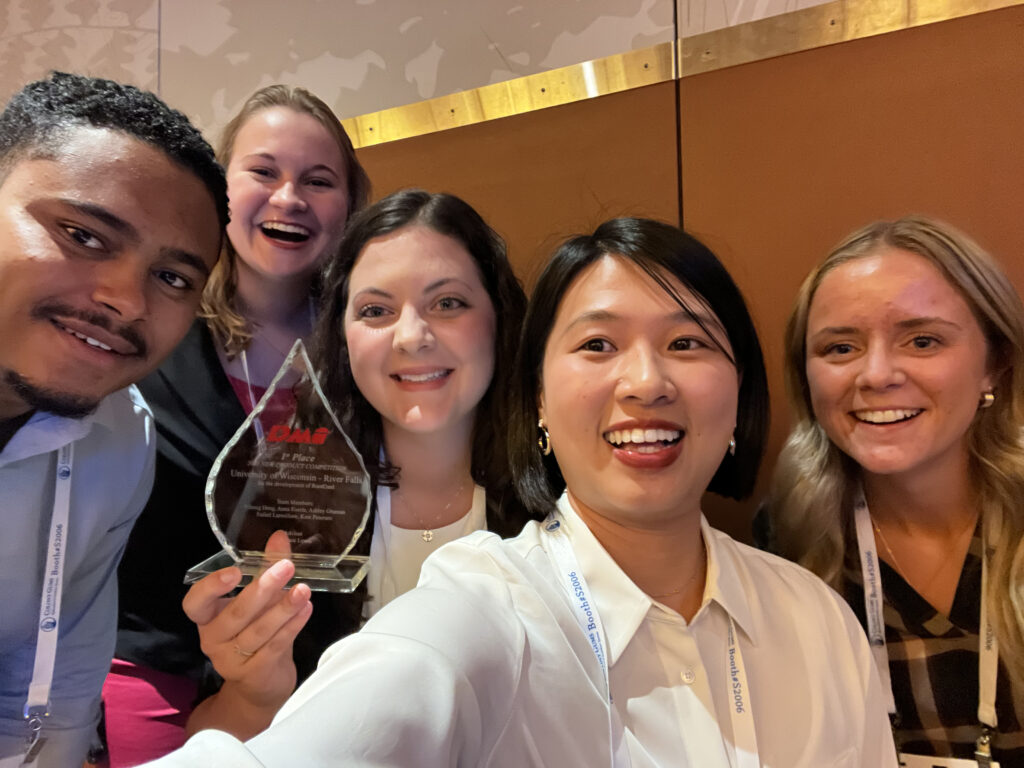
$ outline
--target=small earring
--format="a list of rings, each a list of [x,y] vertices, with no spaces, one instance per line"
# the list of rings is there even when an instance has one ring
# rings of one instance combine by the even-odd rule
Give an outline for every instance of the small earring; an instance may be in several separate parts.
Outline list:
[[[538,440],[538,444],[541,451],[544,456],[550,455],[552,451],[549,433],[542,417],[538,421],[538,426],[542,433],[541,437]]]
[[[979,403],[979,409],[986,409],[991,407],[995,401],[995,396],[992,390],[982,393],[981,399]]]
[[[730,456],[735,456],[736,450],[736,442],[735,437],[732,437],[729,442],[729,446],[728,451]]]

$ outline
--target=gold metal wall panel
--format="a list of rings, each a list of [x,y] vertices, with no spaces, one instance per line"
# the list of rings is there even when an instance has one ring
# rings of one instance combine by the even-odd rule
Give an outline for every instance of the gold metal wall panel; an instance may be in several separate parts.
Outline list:
[[[663,43],[652,47],[482,87],[450,95],[342,120],[356,147],[362,147],[529,112],[671,80],[675,77],[673,43]]]
[[[1024,0],[840,0],[691,37],[625,53],[352,118],[342,121],[357,147],[364,147],[547,108],[766,59],[904,29],[1024,4]]]
[[[797,52],[1022,4],[1020,0],[837,0],[830,3],[681,39],[678,46],[679,76],[684,77]]]

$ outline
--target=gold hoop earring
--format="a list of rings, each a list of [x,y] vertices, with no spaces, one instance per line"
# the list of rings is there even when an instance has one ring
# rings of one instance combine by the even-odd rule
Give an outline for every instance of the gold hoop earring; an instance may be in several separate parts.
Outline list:
[[[550,442],[550,436],[543,419],[544,418],[540,418],[537,425],[542,432],[541,436],[538,440],[538,445],[542,453],[542,455],[547,456],[551,454],[552,450]]]
[[[994,392],[990,390],[982,393],[981,399],[979,403],[979,409],[985,409],[989,408],[994,404],[995,400]]]

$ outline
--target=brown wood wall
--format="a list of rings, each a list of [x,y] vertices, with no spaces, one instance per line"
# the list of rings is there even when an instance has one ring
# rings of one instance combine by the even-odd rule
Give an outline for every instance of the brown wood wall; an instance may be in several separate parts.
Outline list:
[[[470,201],[508,239],[512,260],[527,285],[558,241],[616,215],[639,215],[678,221],[680,179],[684,225],[718,252],[747,296],[765,347],[773,398],[773,430],[760,490],[751,501],[739,505],[709,498],[706,509],[713,522],[741,539],[749,536],[749,519],[788,427],[780,364],[782,331],[792,298],[803,275],[846,233],[873,220],[917,212],[942,218],[964,229],[1000,258],[1020,289],[1024,282],[1024,6],[1016,7],[799,53],[556,108],[359,150],[379,196],[408,185],[453,192]]]

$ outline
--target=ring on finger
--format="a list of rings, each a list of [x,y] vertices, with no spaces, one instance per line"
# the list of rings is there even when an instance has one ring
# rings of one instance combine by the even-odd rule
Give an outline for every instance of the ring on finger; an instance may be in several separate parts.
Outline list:
[[[233,643],[233,648],[235,653],[245,658],[249,658],[255,655],[257,651],[249,651],[243,650],[237,643]]]

